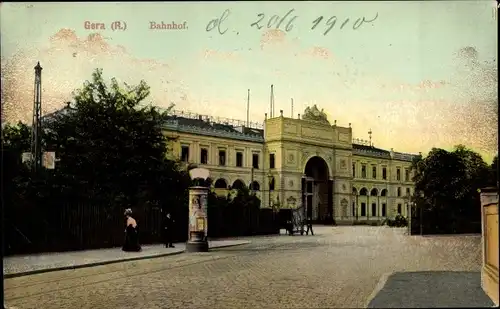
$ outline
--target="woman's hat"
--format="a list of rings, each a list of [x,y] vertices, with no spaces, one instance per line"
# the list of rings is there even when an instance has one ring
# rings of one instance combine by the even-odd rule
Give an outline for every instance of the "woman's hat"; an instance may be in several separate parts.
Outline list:
[[[125,208],[124,215],[131,215],[132,213],[132,209],[128,208],[126,210]]]

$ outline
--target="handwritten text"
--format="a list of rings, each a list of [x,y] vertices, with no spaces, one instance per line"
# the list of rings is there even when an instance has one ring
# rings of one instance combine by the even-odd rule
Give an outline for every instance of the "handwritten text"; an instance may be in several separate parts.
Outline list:
[[[295,15],[295,9],[291,9],[283,14],[279,14],[267,15],[263,12],[258,14],[253,20],[249,22],[249,27],[259,30],[264,29],[278,29],[287,32],[293,31],[295,24],[299,27],[305,25],[307,28],[307,24],[311,25],[310,31],[321,31],[322,35],[327,35],[337,25],[339,30],[348,29],[357,30],[367,24],[373,24],[378,18],[378,13],[376,13],[371,17],[362,16],[353,18],[349,17],[340,17],[336,15],[326,17],[322,15],[317,17],[311,21],[302,21],[296,13]],[[227,33],[229,29],[231,10],[227,8],[220,16],[209,21],[206,27],[206,31],[210,32],[216,29],[219,34],[223,35]],[[239,29],[230,29],[235,31],[229,31],[239,34]]]

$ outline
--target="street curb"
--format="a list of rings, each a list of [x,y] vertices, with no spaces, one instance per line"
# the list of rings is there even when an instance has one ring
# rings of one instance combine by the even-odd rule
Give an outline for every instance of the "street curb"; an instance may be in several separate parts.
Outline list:
[[[43,273],[60,271],[65,270],[72,270],[100,266],[118,263],[134,261],[148,259],[157,258],[182,254],[187,252],[184,249],[183,251],[171,252],[145,256],[134,257],[116,260],[112,260],[95,262],[83,264],[58,267],[43,269],[34,270],[16,273],[4,274],[4,279],[7,279],[25,276],[39,274]],[[251,241],[242,242],[243,243],[222,245],[209,249],[218,249],[249,244]]]
[[[389,278],[394,272],[386,272],[388,273],[384,273],[380,278],[377,284],[372,292],[368,298],[363,308],[368,308],[369,305],[374,298],[375,300],[375,298],[381,290],[382,290]]]

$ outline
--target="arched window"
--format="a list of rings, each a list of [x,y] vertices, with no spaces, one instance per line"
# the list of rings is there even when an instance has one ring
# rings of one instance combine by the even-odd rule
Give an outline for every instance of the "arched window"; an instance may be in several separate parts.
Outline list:
[[[217,180],[214,185],[214,188],[223,189],[227,189],[228,186],[226,180],[225,180],[221,178]]]
[[[387,196],[387,189],[383,189],[381,192],[381,196]]]
[[[243,189],[245,186],[243,182],[240,180],[238,179],[233,182],[232,189],[235,190]]]
[[[257,181],[253,181],[250,185],[249,187],[251,189],[249,190],[258,191],[260,190],[260,186],[258,182]]]
[[[378,191],[377,188],[373,188],[370,193],[371,196],[377,196],[378,195]]]
[[[366,188],[362,188],[360,191],[360,195],[363,196],[367,196],[368,194],[368,190]]]

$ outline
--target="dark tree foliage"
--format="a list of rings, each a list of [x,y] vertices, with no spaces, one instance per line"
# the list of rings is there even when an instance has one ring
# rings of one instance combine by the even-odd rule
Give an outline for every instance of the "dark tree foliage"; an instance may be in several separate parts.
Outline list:
[[[14,126],[6,125],[2,133],[4,157],[14,161],[15,165],[9,164],[4,159],[4,176],[14,180],[8,190],[12,195],[23,196],[33,203],[49,202],[40,200],[44,196],[62,203],[73,201],[95,203],[123,208],[132,206],[155,205],[168,208],[185,204],[184,196],[190,181],[188,174],[180,169],[178,163],[167,159],[167,140],[162,131],[162,122],[165,114],[143,102],[149,94],[149,87],[142,81],[138,85],[121,87],[114,78],[108,86],[104,81],[101,70],[96,70],[89,81],[74,93],[74,102],[65,113],[58,113],[43,122],[43,143],[46,148],[56,152],[58,160],[55,171],[46,170],[35,177],[29,173],[22,173],[27,168],[20,163],[21,153],[30,149],[30,129],[27,125],[20,123]]]
[[[496,187],[498,187],[498,156],[497,154],[494,158],[492,163],[490,167],[490,172],[491,176],[490,177],[491,181],[490,185]]]
[[[423,221],[439,231],[458,232],[467,224],[480,222],[479,194],[478,190],[495,182],[491,172],[493,167],[486,164],[480,155],[462,145],[458,145],[452,152],[441,149],[435,148],[430,151],[426,158],[417,158],[413,163],[412,168],[415,172],[414,178],[415,184],[415,195],[413,199],[420,211],[414,211],[414,214],[421,214],[420,207],[425,215]]]
[[[22,163],[22,152],[30,152],[30,128],[21,122],[15,125],[6,124],[2,130],[2,157],[1,170],[3,181],[3,195],[4,205],[13,205],[18,199],[22,197],[22,191],[23,183],[29,178],[29,172],[27,166]]]
[[[167,207],[178,204],[189,183],[189,178],[186,172],[181,172],[177,163],[166,159],[167,140],[162,132],[162,114],[153,106],[142,104],[149,94],[149,87],[142,81],[136,86],[127,86],[121,88],[116,80],[112,79],[109,86],[104,82],[101,69],[93,72],[92,81],[85,83],[82,89],[75,91],[74,102],[70,112],[58,115],[55,120],[48,123],[45,137],[47,144],[53,145],[59,159],[57,170],[60,177],[60,182],[73,189],[78,188],[80,198],[104,201],[110,204],[123,207],[149,204]]]

